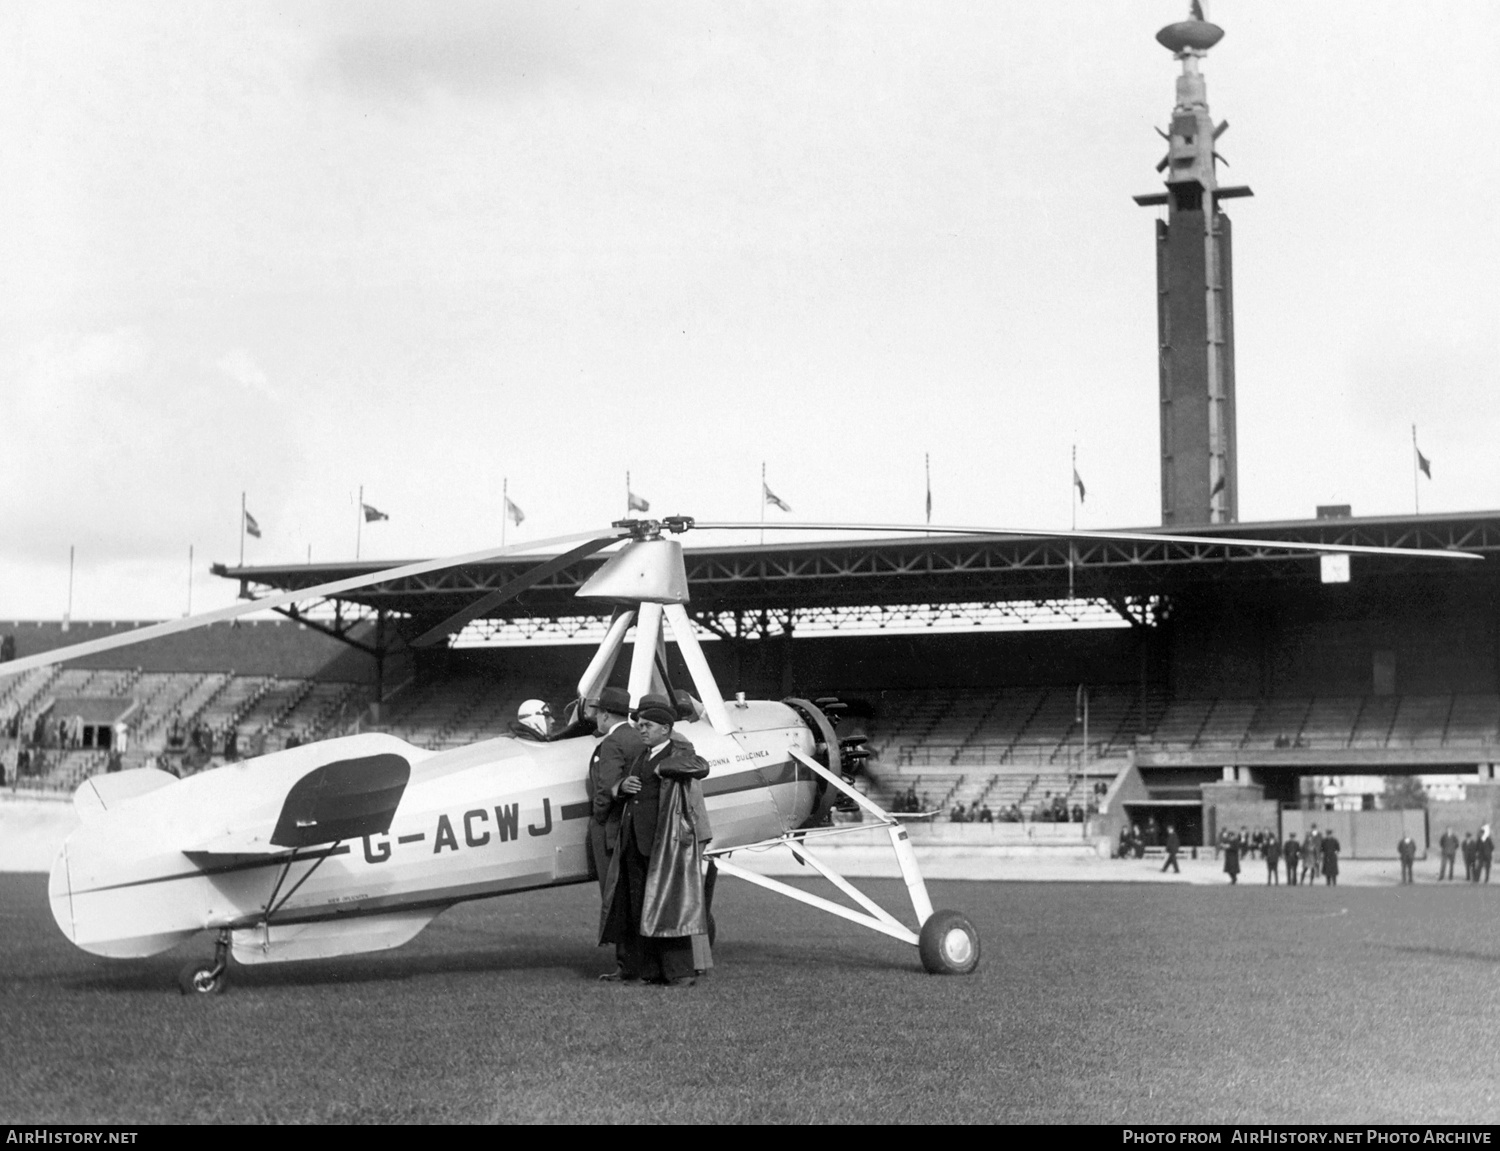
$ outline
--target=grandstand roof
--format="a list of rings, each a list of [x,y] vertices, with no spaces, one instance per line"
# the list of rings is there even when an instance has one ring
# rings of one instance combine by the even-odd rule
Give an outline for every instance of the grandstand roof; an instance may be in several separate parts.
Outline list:
[[[1208,584],[1278,582],[1313,587],[1321,583],[1318,558],[1265,549],[1233,549],[1174,540],[1167,529],[1149,528],[1164,537],[1156,541],[1074,541],[1058,538],[983,536],[845,540],[686,549],[686,562],[695,613],[931,603],[1011,602],[1089,596],[1121,601],[1183,593]],[[1385,546],[1462,549],[1500,557],[1500,511],[1247,523],[1181,529],[1203,536]],[[505,584],[540,561],[534,556],[470,565],[369,587],[338,597],[342,601],[426,619],[442,618]],[[408,561],[369,561],[212,568],[216,574],[240,581],[246,595],[305,588]],[[491,613],[498,618],[550,618],[598,613],[603,610],[575,598],[576,591],[603,559],[597,555],[555,574]],[[1359,556],[1353,559],[1353,580],[1496,581],[1496,564]]]

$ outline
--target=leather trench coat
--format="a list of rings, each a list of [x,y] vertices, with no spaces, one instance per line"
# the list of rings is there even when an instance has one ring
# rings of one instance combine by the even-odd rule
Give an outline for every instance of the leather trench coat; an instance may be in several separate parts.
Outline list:
[[[658,798],[657,820],[646,883],[640,935],[651,937],[677,937],[708,934],[708,920],[701,863],[703,846],[713,837],[699,781],[710,773],[707,764],[686,740],[673,739],[671,750],[662,757],[655,769],[662,782]],[[611,858],[601,906],[600,943],[609,942],[604,937],[616,889],[622,854],[618,850]]]

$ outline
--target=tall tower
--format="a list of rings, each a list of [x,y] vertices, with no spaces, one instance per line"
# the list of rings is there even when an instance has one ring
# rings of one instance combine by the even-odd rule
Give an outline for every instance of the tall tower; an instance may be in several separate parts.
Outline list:
[[[1213,125],[1199,62],[1224,35],[1222,28],[1203,20],[1197,0],[1192,5],[1194,18],[1164,27],[1155,38],[1182,62],[1170,127],[1167,153],[1156,169],[1167,172],[1166,191],[1133,197],[1140,206],[1167,206],[1167,220],[1157,222],[1157,264],[1162,522],[1164,526],[1235,522],[1237,518],[1231,239],[1230,218],[1220,210],[1220,201],[1253,194],[1247,186],[1222,187],[1217,184],[1215,142],[1229,124]]]

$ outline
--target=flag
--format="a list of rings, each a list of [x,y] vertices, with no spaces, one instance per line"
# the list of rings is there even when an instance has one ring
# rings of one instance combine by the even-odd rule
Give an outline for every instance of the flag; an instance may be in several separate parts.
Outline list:
[[[792,512],[791,507],[779,497],[775,495],[763,481],[763,489],[764,503],[774,506],[786,512]]]
[[[367,504],[361,504],[365,523],[386,520],[390,518],[388,514],[380,511],[371,505]]]
[[[518,528],[524,522],[525,516],[524,512],[507,496],[505,499],[505,513]]]
[[[244,511],[244,529],[246,533],[255,538],[261,538],[262,533],[257,521],[248,511]]]
[[[634,511],[649,512],[650,508],[650,504],[648,500],[636,494],[627,487],[627,511]]]
[[[1080,503],[1086,502],[1086,490],[1085,486],[1075,466],[1073,470],[1073,482],[1077,489]]]
[[[1211,499],[1225,489],[1227,485],[1226,476],[1221,474],[1217,479],[1212,487],[1210,494]]]
[[[1417,449],[1416,453],[1417,457],[1417,463],[1420,470],[1430,479],[1432,478],[1431,465],[1430,460],[1427,458]]]

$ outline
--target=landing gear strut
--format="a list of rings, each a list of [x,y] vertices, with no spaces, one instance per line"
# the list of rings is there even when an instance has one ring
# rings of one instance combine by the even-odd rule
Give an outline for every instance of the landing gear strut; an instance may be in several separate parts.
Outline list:
[[[178,976],[179,989],[184,996],[214,995],[223,994],[226,989],[231,938],[228,929],[219,932],[216,942],[214,959],[191,962],[182,969]]]

